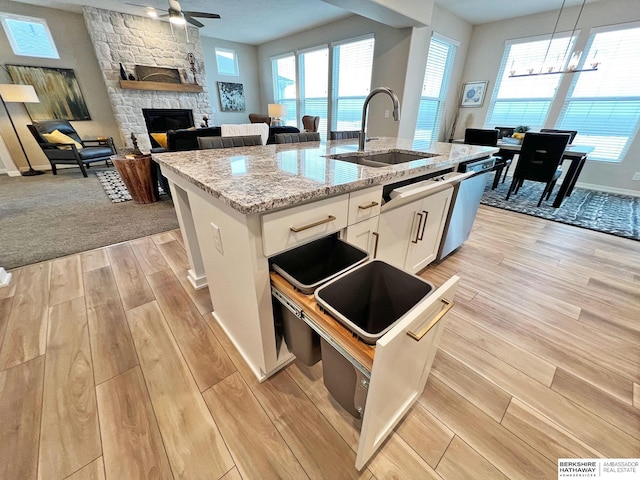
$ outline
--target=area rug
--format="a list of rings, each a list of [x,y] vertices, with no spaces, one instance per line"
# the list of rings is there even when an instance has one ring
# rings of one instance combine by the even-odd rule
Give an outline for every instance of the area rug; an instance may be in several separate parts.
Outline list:
[[[119,174],[116,170],[109,171],[95,172],[106,194],[113,203],[118,203],[133,200],[125,184]],[[158,187],[159,194],[162,195],[165,193],[162,187]]]
[[[131,200],[133,200],[126,186],[117,171],[113,170],[114,171],[95,172],[105,192],[113,203],[118,203]]]
[[[556,209],[551,206],[558,189],[557,185],[549,200],[543,202],[540,208],[536,206],[544,187],[542,183],[525,181],[517,195],[511,195],[509,201],[505,200],[511,181],[499,184],[495,190],[490,190],[491,181],[487,187],[481,200],[482,204],[530,215],[636,240],[640,240],[640,197],[627,196],[597,191],[575,188],[570,197],[565,198],[561,206]]]

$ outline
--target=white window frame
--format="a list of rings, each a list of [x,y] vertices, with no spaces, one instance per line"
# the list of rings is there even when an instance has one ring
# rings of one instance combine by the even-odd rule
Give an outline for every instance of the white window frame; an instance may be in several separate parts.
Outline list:
[[[14,54],[18,56],[23,56],[41,58],[59,59],[60,57],[49,27],[45,19],[13,14],[4,12],[0,12],[0,21],[6,34]],[[24,52],[18,38],[16,38],[13,31],[9,25],[8,20],[20,21],[28,23],[37,24],[43,27],[48,39],[49,46],[51,50],[51,54],[37,54]]]
[[[443,126],[443,118],[446,99],[457,52],[460,42],[436,32],[432,32],[428,56],[431,55],[431,47],[433,39],[448,46],[447,58],[445,61],[444,69],[440,84],[439,95],[436,97],[426,97],[421,95],[416,128],[415,140],[424,140],[430,142],[439,141]],[[420,119],[420,109],[422,102],[437,102],[436,113],[433,119]],[[432,126],[432,133],[430,138],[423,138],[418,132],[417,126],[421,121]],[[427,71],[429,63],[427,58],[427,63],[425,66],[425,72],[423,82],[423,90],[425,84],[428,80],[429,72]]]
[[[238,57],[236,50],[220,47],[215,47],[216,63],[217,70],[219,75],[228,76],[239,76],[239,72]],[[224,73],[220,71],[220,65],[218,61],[218,52],[222,53],[231,54],[233,57],[234,69],[234,73]]]
[[[525,124],[533,129],[543,128],[555,99],[562,77],[566,74],[557,74],[546,76],[540,76],[524,77],[521,79],[512,79],[515,81],[525,82],[543,78],[556,80],[556,84],[553,90],[553,95],[546,97],[527,97],[503,99],[498,98],[503,81],[509,79],[508,74],[513,67],[507,64],[511,47],[515,45],[538,42],[551,41],[551,35],[541,35],[514,39],[510,39],[506,41],[500,66],[497,76],[484,123],[485,128],[493,128],[497,126],[515,127],[521,124]],[[519,104],[531,104],[535,107],[536,103],[546,102],[547,106],[543,118],[541,115],[538,122],[534,123],[522,120],[521,121],[505,122],[494,117],[494,113],[496,104],[501,102]],[[570,54],[574,47],[579,34],[578,29],[573,33],[573,37],[569,39],[570,45],[567,50]],[[571,37],[571,32],[558,32],[553,38],[553,40],[561,40]],[[565,63],[568,62],[569,58],[565,58]],[[528,91],[524,87],[523,92]]]
[[[374,44],[374,56],[375,54],[375,35],[372,33],[330,43],[330,67],[329,71],[331,76],[329,85],[330,89],[329,98],[330,96],[329,107],[329,126],[330,130],[343,130],[343,128],[339,128],[337,125],[340,120],[338,117],[338,103],[339,97],[337,93],[338,85],[338,76],[336,70],[337,67],[335,63],[334,50],[337,47],[367,40],[373,40]],[[367,94],[362,99],[363,104],[371,88],[371,78],[367,90]],[[372,72],[371,77],[373,76],[373,64],[374,58],[372,58]],[[358,129],[360,129],[360,120],[358,120]]]
[[[602,102],[616,102],[619,106],[619,102],[640,102],[640,94],[636,96],[613,96],[579,97],[571,98],[582,75],[597,75],[598,72],[575,73],[565,99],[556,124],[556,128],[578,130],[574,143],[578,144],[582,141],[584,145],[596,146],[595,150],[589,154],[589,160],[610,163],[619,163],[623,161],[628,150],[640,130],[640,118],[636,118],[636,125],[630,125],[629,133],[616,158],[611,156],[616,148],[606,142],[600,143],[603,147],[599,157],[597,142],[589,139],[591,135],[578,125],[565,121],[567,113],[572,104],[586,103],[591,104]],[[603,33],[640,28],[640,21],[623,24],[592,28],[589,33],[589,37],[577,69],[590,67],[584,63],[589,61],[591,48],[597,35]],[[610,128],[615,122],[610,121],[603,125],[602,135],[595,135],[604,138],[616,138],[612,135],[607,136],[607,127]],[[638,85],[637,79],[627,77],[624,81],[629,81],[634,85]],[[635,58],[628,58],[628,62],[633,62]],[[588,113],[581,118],[588,117]],[[604,57],[603,62],[608,61]],[[620,111],[620,107],[614,110]]]
[[[335,115],[332,113],[336,111],[337,100],[335,93],[336,76],[334,72],[334,47],[362,41],[372,39],[375,47],[375,35],[373,33],[325,44],[321,44],[299,50],[287,52],[270,57],[272,69],[273,91],[274,101],[277,103],[284,103],[280,97],[277,90],[277,74],[275,66],[277,61],[284,58],[295,57],[295,78],[296,94],[295,109],[291,109],[289,105],[291,100],[287,99],[287,116],[285,120],[286,125],[298,125],[302,115],[306,113],[301,110],[300,91],[301,86],[300,79],[300,55],[321,49],[328,48],[328,97],[326,126],[321,122],[320,134],[323,139],[329,130],[336,130],[335,123]],[[372,87],[369,84],[368,91]],[[366,96],[366,94],[363,98],[363,103]],[[372,70],[373,68],[373,58],[372,60]]]

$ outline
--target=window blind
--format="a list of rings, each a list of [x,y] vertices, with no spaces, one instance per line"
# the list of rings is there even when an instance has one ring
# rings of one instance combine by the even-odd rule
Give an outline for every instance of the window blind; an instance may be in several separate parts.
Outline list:
[[[571,52],[575,38],[560,34],[549,44],[550,36],[514,40],[507,42],[490,103],[484,127],[527,125],[535,130],[543,127],[551,104],[562,76],[561,74],[509,78],[512,71],[521,73],[544,70],[551,64],[557,65]],[[564,60],[565,65],[569,59]]]
[[[319,130],[322,139],[326,139],[327,125],[328,93],[328,57],[329,51],[327,46],[323,48],[305,52],[298,54],[300,92],[299,96],[300,106],[300,118],[304,115],[319,116],[320,118]]]
[[[423,140],[430,142],[439,140],[441,130],[446,96],[456,51],[456,46],[436,37],[431,37],[421,96],[415,134],[414,139]]]
[[[361,125],[362,107],[367,96],[370,92],[374,49],[374,37],[333,45],[332,84],[332,113],[331,130],[359,130]]]
[[[640,124],[640,66],[637,61],[640,50],[640,26],[636,25],[632,28],[592,33],[580,62],[601,62],[596,72],[583,72],[575,74],[557,123],[558,128],[577,130],[578,134],[573,142],[596,147],[589,156],[590,160],[617,162],[622,160],[632,140],[637,134]]]
[[[283,124],[291,126],[297,126],[297,117],[296,98],[297,94],[296,71],[296,60],[293,54],[272,59],[272,67],[274,91],[274,99],[275,103],[285,104],[287,111],[286,117],[282,117]]]

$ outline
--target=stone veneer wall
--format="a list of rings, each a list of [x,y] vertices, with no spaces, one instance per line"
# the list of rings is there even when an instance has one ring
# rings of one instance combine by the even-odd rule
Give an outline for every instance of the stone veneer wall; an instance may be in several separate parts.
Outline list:
[[[176,108],[193,110],[194,122],[197,127],[203,115],[208,115],[211,123],[213,118],[209,95],[207,88],[203,54],[198,30],[192,27],[188,28],[188,41],[184,26],[174,27],[172,31],[170,23],[145,17],[131,15],[89,7],[84,7],[84,18],[104,79],[115,118],[125,145],[132,148],[131,133],[135,133],[140,148],[147,152],[151,147],[142,111],[143,108]],[[187,57],[187,53],[193,53],[196,61],[196,81],[204,89],[202,93],[190,93],[159,91],[150,91],[120,88],[120,62],[126,71],[135,75],[135,65],[139,65],[178,68],[188,83],[194,83]]]

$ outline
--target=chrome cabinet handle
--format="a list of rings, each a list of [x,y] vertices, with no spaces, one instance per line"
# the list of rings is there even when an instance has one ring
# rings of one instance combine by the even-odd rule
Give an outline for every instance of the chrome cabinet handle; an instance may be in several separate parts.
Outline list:
[[[422,213],[417,213],[417,214],[420,218],[419,217],[418,225],[416,231],[416,238],[412,240],[410,241],[415,244],[416,243],[420,240],[419,237],[420,228],[423,217]]]
[[[421,232],[418,238],[419,241],[422,241],[424,236],[425,231],[428,217],[429,212],[423,210],[423,212],[425,215],[424,221]]]
[[[373,233],[371,234],[375,236],[375,240],[373,258],[375,259],[377,256],[377,252],[379,240],[379,233],[377,232],[371,232]]]
[[[444,305],[440,312],[419,332],[415,333],[411,331],[407,331],[407,335],[416,341],[420,341],[429,331],[432,328],[447,314],[449,310],[453,307],[454,303],[442,298],[441,301]]]
[[[358,208],[362,210],[364,210],[375,207],[375,206],[379,205],[379,203],[375,201],[373,201],[369,204],[363,205],[359,205]]]
[[[328,217],[322,220],[306,225],[299,227],[290,227],[290,230],[295,233],[297,233],[314,227],[317,226],[336,220],[336,216],[330,215]]]

